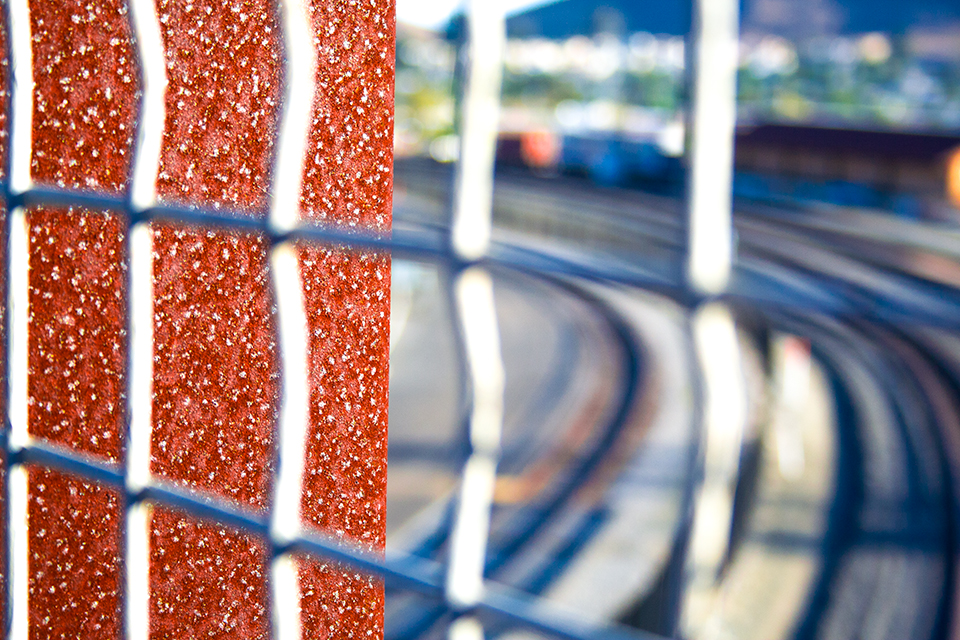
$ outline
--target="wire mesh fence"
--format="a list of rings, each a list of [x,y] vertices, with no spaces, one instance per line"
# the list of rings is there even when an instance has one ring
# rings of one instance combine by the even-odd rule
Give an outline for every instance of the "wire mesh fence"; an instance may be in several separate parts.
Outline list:
[[[117,633],[130,638],[149,637],[150,566],[145,508],[165,507],[251,536],[266,548],[272,568],[267,578],[273,632],[279,637],[300,637],[298,594],[289,570],[290,558],[312,556],[382,578],[387,584],[426,595],[455,613],[486,613],[505,623],[570,639],[647,637],[639,632],[590,624],[528,595],[483,582],[484,521],[497,451],[498,401],[496,328],[485,265],[569,273],[601,279],[611,274],[521,251],[489,252],[482,233],[469,225],[489,225],[489,201],[455,225],[451,241],[437,243],[433,236],[415,232],[389,233],[383,218],[368,224],[315,224],[297,215],[318,61],[310,26],[317,18],[307,6],[291,1],[272,7],[266,21],[279,28],[282,66],[281,115],[278,119],[272,184],[255,199],[261,206],[230,206],[230,198],[214,200],[215,206],[192,206],[158,188],[165,181],[160,157],[164,131],[171,121],[165,107],[172,67],[163,50],[173,45],[163,27],[166,4],[135,1],[118,9],[129,21],[132,58],[119,63],[124,73],[141,76],[134,127],[124,135],[137,141],[128,176],[114,176],[114,182],[36,179],[42,162],[68,162],[60,156],[43,160],[37,152],[36,123],[45,106],[36,96],[34,70],[43,25],[38,6],[15,0],[6,5],[8,21],[6,119],[7,162],[3,190],[7,208],[7,298],[4,316],[7,332],[8,421],[3,436],[7,515],[7,637],[33,637],[30,605],[31,554],[27,541],[28,470],[55,470],[105,489],[120,499],[119,562],[124,575],[118,592]],[[398,256],[439,264],[460,276],[452,280],[463,302],[463,332],[472,378],[474,416],[469,425],[473,454],[465,463],[462,504],[477,508],[461,512],[460,540],[449,566],[400,553],[380,554],[368,544],[358,544],[302,526],[299,498],[303,489],[305,424],[309,417],[304,302],[296,254],[308,247],[333,247],[341,251]],[[189,487],[151,471],[151,411],[154,401],[154,254],[150,230],[166,225],[252,235],[266,246],[271,285],[276,301],[282,371],[277,426],[278,450],[272,494],[264,498],[262,508]],[[30,217],[40,210],[68,217],[82,210],[106,212],[119,223],[124,244],[120,253],[128,299],[120,329],[129,335],[120,437],[116,455],[106,457],[65,446],[55,438],[39,437],[30,427],[29,414],[35,401],[29,387],[31,331],[35,301],[29,276]],[[477,205],[477,194],[489,199],[492,156],[488,147],[462,172],[463,209]],[[502,17],[490,12],[486,34],[475,34],[475,45],[482,46],[502,30]],[[482,102],[496,101],[498,81],[488,79],[473,97]],[[389,30],[390,3],[384,3],[374,28]],[[53,17],[77,24],[102,20],[92,8],[89,16]],[[489,124],[467,148],[492,145]],[[457,627],[463,635],[477,632],[468,622]],[[390,52],[390,46],[375,42],[374,50]]]

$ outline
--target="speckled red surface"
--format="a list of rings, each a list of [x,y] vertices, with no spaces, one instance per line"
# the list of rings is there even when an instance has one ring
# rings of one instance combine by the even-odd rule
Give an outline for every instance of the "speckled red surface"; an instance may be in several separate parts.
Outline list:
[[[389,229],[391,217],[395,44],[395,0],[312,0],[309,4],[318,50],[317,89],[304,173],[303,205],[311,219],[330,222],[340,226],[359,226],[381,230]]]
[[[116,192],[124,187],[130,170],[138,87],[135,57],[125,2],[121,0],[70,0],[44,1],[32,0],[30,4],[34,80],[33,139],[31,170],[35,180],[60,186],[95,188]]]
[[[7,105],[9,98],[10,77],[9,72],[9,61],[5,55],[0,60],[0,162],[0,177],[6,177],[8,141],[8,134]],[[5,14],[0,20],[0,46],[5,52],[8,46],[6,18]],[[4,203],[4,209],[6,209],[6,203]]]
[[[233,500],[242,505],[259,509],[266,506],[273,472],[273,432],[278,396],[275,336],[268,289],[266,245],[260,238],[160,226],[155,229],[154,266],[154,423],[151,468],[154,473]]]
[[[115,460],[122,456],[123,372],[125,359],[123,225],[108,214],[68,210],[36,210],[29,213],[30,311],[28,346],[28,428],[32,434],[95,455]],[[31,173],[36,181],[63,186],[121,191],[129,174],[137,86],[126,10],[121,0],[30,2],[35,86]],[[118,631],[120,501],[115,493],[54,472],[32,469],[29,475],[29,638],[104,638]]]
[[[160,171],[157,184],[159,194],[166,200],[178,200],[209,205],[231,205],[259,209],[265,207],[280,95],[279,29],[275,17],[275,3],[267,0],[241,0],[234,2],[215,0],[156,0],[167,63],[166,119]]]
[[[271,489],[279,371],[265,244],[260,238],[162,225],[154,228],[155,341],[152,472],[256,509],[267,505]],[[263,0],[181,2],[157,0],[168,67],[167,115],[157,188],[161,200],[243,208],[261,215],[266,205],[279,95],[279,56],[273,3]],[[384,545],[390,270],[388,257],[303,247],[301,261],[311,334],[311,422],[303,505],[305,522],[378,550]],[[30,430],[34,434],[111,459],[122,457],[120,422],[125,354],[122,226],[106,214],[74,211],[31,212]],[[309,218],[343,226],[389,231],[391,209],[394,33],[393,0],[333,1],[311,5],[321,63],[301,199]],[[34,178],[63,186],[122,190],[127,183],[137,82],[124,7],[115,0],[30,2],[35,45]],[[255,638],[267,635],[266,548],[251,538],[159,508],[154,511],[151,534],[151,638]],[[51,472],[33,470],[30,483],[31,593],[57,593],[70,570],[76,573],[72,599],[31,596],[31,637],[102,637],[110,633],[106,619],[116,625],[118,501],[112,493]],[[300,569],[305,638],[379,637],[382,633],[383,593],[379,581],[314,562]],[[68,497],[56,505],[47,502],[47,491]],[[94,532],[88,522],[108,523]]]
[[[309,356],[311,376],[310,430],[302,509],[306,522],[336,536],[361,543],[369,549],[382,550],[385,540],[387,411],[389,338],[389,262],[381,256],[351,254],[343,251],[311,249],[304,254],[301,262],[305,283],[305,297],[311,336]],[[323,638],[371,637],[382,635],[383,593],[379,582],[352,572],[343,573],[322,563],[304,565],[301,570],[303,624]]]
[[[266,565],[267,550],[261,542],[219,526],[201,524],[170,511],[157,509],[153,516],[151,572],[150,637],[155,639],[180,640],[187,638],[255,638],[268,637],[270,615],[267,608]]]
[[[124,414],[125,314],[125,225],[115,216],[102,213],[41,209],[30,212],[30,307],[28,409],[30,429],[33,434],[84,452],[119,460],[122,448],[122,418]]]
[[[122,626],[117,609],[117,591],[120,581],[121,495],[47,469],[31,468],[29,472],[29,511],[28,520],[30,553],[29,602],[29,636],[31,640],[41,638],[116,638]]]
[[[274,433],[279,390],[275,329],[267,268],[267,244],[257,237],[161,226],[154,230],[154,389],[151,469],[158,474],[254,508],[266,507],[273,477]],[[237,2],[160,0],[157,5],[167,63],[166,119],[157,188],[160,199],[213,206],[226,205],[258,211],[264,210],[278,112],[280,63],[277,26],[272,4],[264,0]],[[151,636],[158,638],[251,638],[267,636],[270,628],[264,574],[269,558],[264,547],[247,537],[157,509],[154,516],[151,551]]]
[[[385,540],[385,512],[389,345],[390,265],[388,256],[313,248],[301,252],[301,264],[310,332],[309,356],[311,381],[310,431],[302,507],[305,521],[334,535],[361,543],[371,549],[382,550]],[[391,223],[395,6],[393,0],[353,3],[340,0],[313,0],[310,5],[314,30],[318,37],[317,87],[301,203],[309,218],[344,228],[358,227],[386,233]],[[301,567],[302,618],[312,637],[332,639],[382,637],[383,593],[380,581],[318,562]]]

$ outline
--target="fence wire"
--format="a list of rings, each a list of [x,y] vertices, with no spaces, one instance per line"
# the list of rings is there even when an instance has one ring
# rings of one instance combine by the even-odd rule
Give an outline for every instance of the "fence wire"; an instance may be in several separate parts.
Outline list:
[[[444,565],[399,552],[380,555],[300,527],[298,510],[283,496],[299,498],[296,478],[285,483],[284,474],[304,464],[287,440],[302,437],[303,403],[304,365],[295,366],[287,355],[303,345],[291,333],[299,322],[289,318],[304,301],[278,302],[278,323],[284,370],[278,436],[281,459],[274,500],[265,512],[244,511],[218,498],[175,487],[149,475],[149,413],[151,373],[149,327],[153,314],[143,313],[150,277],[141,265],[149,263],[149,244],[141,241],[149,223],[166,222],[256,234],[270,242],[271,270],[277,270],[293,246],[334,246],[438,263],[458,273],[470,264],[572,273],[603,280],[611,273],[515,249],[467,251],[455,241],[437,242],[433,235],[417,232],[387,233],[316,226],[298,220],[295,194],[299,193],[303,148],[313,95],[315,55],[309,33],[303,34],[305,5],[295,1],[283,2],[275,9],[282,18],[284,102],[278,134],[275,176],[268,216],[252,216],[250,211],[184,206],[157,201],[155,186],[163,124],[163,95],[166,83],[155,3],[144,0],[131,0],[131,25],[135,38],[143,90],[138,119],[139,133],[131,187],[122,195],[35,185],[30,176],[33,84],[28,2],[12,0],[7,5],[10,47],[6,54],[13,77],[7,111],[8,167],[1,188],[7,207],[6,323],[7,335],[8,416],[2,436],[6,473],[8,540],[7,637],[28,637],[26,522],[14,520],[26,512],[25,465],[53,469],[122,493],[127,523],[122,540],[128,547],[140,543],[131,532],[143,505],[160,505],[255,536],[267,543],[274,566],[293,555],[307,554],[327,559],[382,578],[388,586],[414,591],[446,604],[452,612],[493,614],[499,622],[574,640],[654,637],[649,634],[588,623],[541,600],[482,580],[466,597],[455,587],[459,574]],[[29,436],[26,417],[27,335],[27,244],[25,210],[38,206],[73,207],[110,212],[124,220],[130,264],[129,349],[127,453],[122,464],[112,464]],[[121,549],[128,575],[121,583],[120,608],[126,615],[125,635],[130,638],[147,637],[144,584],[147,566],[132,564],[130,549]],[[299,627],[287,625],[283,599],[273,588],[274,632],[284,637],[299,637]],[[486,193],[488,217],[491,183],[479,187]],[[647,282],[654,288],[670,288],[674,283]]]
[[[7,343],[8,415],[1,437],[7,481],[7,638],[27,638],[27,574],[24,526],[13,518],[26,510],[22,472],[25,465],[53,469],[122,493],[128,522],[135,521],[140,505],[161,505],[265,540],[276,568],[289,557],[308,553],[382,578],[388,586],[421,593],[464,620],[483,613],[502,623],[572,640],[654,639],[658,636],[616,626],[591,623],[542,599],[483,580],[476,568],[483,565],[489,497],[473,502],[474,512],[461,511],[462,530],[485,528],[480,538],[460,540],[452,557],[442,563],[395,551],[380,555],[300,527],[297,474],[303,471],[302,447],[294,446],[303,436],[305,371],[303,342],[297,335],[304,300],[287,300],[276,290],[283,374],[278,440],[280,474],[272,501],[264,512],[246,511],[218,498],[180,489],[148,475],[149,461],[150,341],[138,342],[153,320],[143,309],[149,304],[149,275],[137,264],[149,263],[148,248],[139,240],[151,223],[170,223],[259,235],[269,243],[271,280],[296,278],[288,260],[292,246],[330,246],[434,263],[457,276],[448,281],[452,298],[472,289],[479,293],[463,304],[465,320],[459,329],[466,353],[498,350],[492,302],[477,311],[472,302],[489,298],[489,270],[494,268],[626,284],[666,295],[693,310],[702,301],[681,272],[666,275],[599,259],[579,260],[489,241],[493,157],[488,140],[473,141],[465,134],[464,149],[479,145],[478,156],[465,162],[458,174],[459,205],[449,233],[442,237],[426,230],[396,230],[390,233],[316,225],[299,219],[295,194],[299,194],[304,143],[313,96],[316,55],[308,33],[304,33],[304,4],[290,0],[276,5],[283,41],[283,109],[277,133],[277,154],[268,212],[190,206],[158,201],[155,187],[164,116],[163,97],[166,81],[155,6],[150,0],[129,0],[143,87],[131,188],[122,195],[36,185],[30,178],[32,88],[28,0],[9,0],[6,6],[9,34],[8,64],[13,74],[7,105],[8,166],[0,188],[8,209],[5,315]],[[26,419],[26,236],[23,229],[24,211],[39,206],[72,207],[111,212],[125,222],[129,261],[130,328],[126,455],[122,464],[112,464],[29,437]],[[498,449],[498,363],[476,356],[471,364],[477,381],[487,375],[494,383],[468,385],[474,394],[468,403],[479,414],[468,425],[472,456],[464,461],[463,486],[487,495]],[[789,295],[806,285],[769,290],[736,288],[737,276],[750,272],[742,265],[733,264],[732,291],[717,293],[727,282],[701,287],[710,297],[778,307],[794,305],[835,314],[858,312],[845,306],[835,308],[817,297]],[[128,576],[120,596],[128,638],[146,637],[143,576]],[[290,602],[273,589],[275,633],[284,638],[301,635],[284,608]],[[926,321],[956,325],[955,307],[922,306]],[[127,526],[123,544],[138,544]],[[502,15],[490,17],[494,30],[502,28]],[[477,630],[468,623],[459,627],[466,637]],[[126,572],[149,569],[126,561]],[[275,571],[267,580],[284,581],[282,571]],[[499,63],[476,73],[490,75]],[[480,50],[489,41],[472,42]]]

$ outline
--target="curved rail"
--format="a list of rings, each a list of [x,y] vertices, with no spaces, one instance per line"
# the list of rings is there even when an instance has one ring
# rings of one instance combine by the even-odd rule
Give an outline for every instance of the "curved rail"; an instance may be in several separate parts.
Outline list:
[[[767,327],[810,337],[814,352],[830,373],[836,404],[840,461],[826,535],[819,542],[820,568],[792,633],[795,638],[928,638],[957,637],[958,531],[960,460],[960,343],[960,266],[960,234],[882,220],[861,230],[864,216],[844,210],[810,213],[752,204],[741,207],[737,223],[741,253],[730,297],[742,311],[763,317]],[[576,274],[579,263],[596,278],[601,264],[618,280],[650,288],[680,299],[681,226],[676,203],[657,197],[597,190],[520,176],[507,176],[498,186],[497,208],[502,225],[521,226],[511,211],[523,211],[525,228],[573,240],[579,237],[603,254],[588,259],[552,249],[543,251],[540,258],[557,270]],[[508,261],[516,243],[506,239],[497,255]],[[525,586],[536,590],[536,580]]]
[[[621,362],[609,405],[600,415],[600,420],[590,431],[587,446],[576,452],[576,458],[565,466],[552,466],[552,477],[540,481],[541,491],[520,508],[508,513],[495,513],[485,571],[486,576],[496,579],[501,569],[527,549],[538,533],[548,527],[562,509],[603,465],[626,428],[640,396],[645,380],[642,351],[628,322],[609,305],[582,287],[567,281],[549,279],[539,283],[552,289],[555,295],[574,297],[591,308],[607,327],[614,341]],[[447,612],[440,606],[423,608],[418,606],[406,608],[403,615],[388,624],[387,637],[396,640],[407,640],[426,634]],[[555,559],[546,559],[529,570],[529,576],[524,582],[513,586],[529,593],[542,591],[561,568]],[[410,552],[421,557],[436,557],[444,552],[448,537],[447,522],[441,522],[435,531],[425,533],[422,543]],[[534,412],[523,417],[533,425],[538,425],[545,415],[545,411],[538,416]],[[580,540],[589,535],[592,520],[588,519],[580,528]],[[552,394],[557,381],[551,380],[543,389],[544,394]],[[547,403],[541,400],[533,404],[546,409]]]

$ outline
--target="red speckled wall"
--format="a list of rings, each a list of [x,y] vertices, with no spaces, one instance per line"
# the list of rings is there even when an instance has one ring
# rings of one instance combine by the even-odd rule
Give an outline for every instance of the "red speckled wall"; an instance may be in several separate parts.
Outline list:
[[[42,208],[29,212],[29,245],[28,428],[32,435],[109,460],[118,460],[122,454],[126,347],[124,225],[110,213]],[[36,181],[61,186],[122,191],[129,173],[137,91],[136,73],[125,7],[121,0],[63,0],[56,2],[30,2],[35,86],[31,175]],[[33,468],[29,470],[28,498],[29,558],[29,638],[99,638],[115,636],[121,627],[118,614],[121,501],[116,493],[59,473]]]
[[[382,550],[385,542],[387,409],[389,348],[390,268],[389,257],[323,249],[304,250],[301,257],[310,330],[309,358],[311,374],[310,430],[302,509],[305,521],[330,533]],[[361,3],[327,0],[313,0],[310,5],[314,31],[319,36],[316,96],[301,200],[309,218],[343,227],[388,231],[391,221],[395,7],[393,0],[375,0]],[[378,580],[316,562],[300,569],[304,628],[317,638],[379,637],[382,633],[383,589]]]
[[[272,484],[278,390],[276,342],[268,273],[268,245],[259,237],[161,225],[154,231],[154,390],[151,470],[157,474],[258,510],[267,506]],[[226,205],[264,211],[280,92],[279,30],[269,1],[257,0],[232,6],[216,0],[157,2],[168,72],[166,119],[157,188],[160,201],[182,201],[210,206]],[[264,546],[250,537],[157,508],[151,533],[150,618],[151,638],[255,638],[268,636],[270,622],[266,581],[269,557]]]
[[[168,480],[219,496],[242,508],[265,509],[272,493],[280,371],[266,241],[256,236],[162,224],[154,226],[154,386],[151,472]],[[157,0],[168,73],[167,110],[157,187],[160,201],[240,208],[262,216],[267,204],[280,96],[279,34],[274,3],[264,0],[235,2]],[[310,332],[311,422],[303,500],[304,522],[382,551],[384,542],[390,265],[386,256],[319,248],[300,249]],[[76,210],[30,211],[29,431],[34,435],[109,460],[122,460],[126,347],[125,225],[111,214]],[[125,6],[120,0],[30,0],[35,79],[32,174],[38,182],[119,192],[128,188],[139,80]],[[313,25],[319,40],[318,87],[301,202],[309,219],[388,232],[391,212],[394,27],[393,0],[313,2]],[[29,488],[30,638],[103,638],[119,633],[121,500],[115,493],[52,471],[31,468]],[[150,524],[150,624],[151,638],[257,638],[269,635],[267,550],[262,541],[158,507]],[[384,594],[378,581],[311,561],[301,569],[304,638],[380,637]]]

